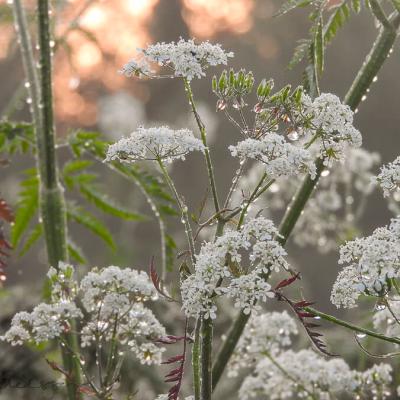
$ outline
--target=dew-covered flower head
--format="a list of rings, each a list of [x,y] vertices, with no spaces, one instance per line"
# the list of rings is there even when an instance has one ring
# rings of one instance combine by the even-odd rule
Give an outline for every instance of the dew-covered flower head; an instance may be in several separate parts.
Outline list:
[[[259,140],[248,138],[234,146],[229,146],[232,156],[244,159],[248,158],[257,160],[265,164],[265,170],[270,179],[286,176],[296,175],[303,172],[308,172],[314,179],[316,172],[316,168],[311,155],[309,151],[300,147],[287,142],[283,136],[273,133],[269,133]]]
[[[217,307],[215,301],[218,296],[224,295],[233,300],[235,306],[248,314],[252,311],[260,308],[256,301],[266,301],[268,297],[273,297],[270,284],[263,278],[262,274],[289,268],[285,258],[286,252],[275,239],[278,232],[272,221],[262,217],[256,217],[246,222],[239,231],[228,230],[214,242],[205,242],[196,258],[195,271],[181,283],[181,292],[184,310],[187,316],[196,317],[203,313],[206,318],[216,318]],[[246,263],[246,269],[242,266]]]
[[[122,138],[117,142],[109,146],[105,161],[108,162],[116,160],[123,162],[133,162],[143,160],[161,160],[168,162],[178,159],[184,160],[186,155],[193,151],[197,151],[204,152],[205,147],[201,141],[193,136],[193,132],[187,129],[174,130],[166,126],[148,128],[140,127],[128,137]]]
[[[130,76],[139,76],[157,77],[157,74],[150,70],[149,63],[153,63],[166,68],[169,75],[172,69],[172,76],[181,77],[191,80],[194,78],[200,78],[205,75],[205,71],[209,66],[226,65],[229,57],[233,57],[233,53],[224,51],[220,44],[212,44],[208,41],[197,44],[192,40],[185,40],[181,38],[178,42],[165,43],[163,42],[150,45],[143,49],[138,49],[140,54],[138,60],[132,60],[121,69],[120,73]]]
[[[361,294],[379,297],[384,296],[389,289],[388,283],[391,278],[400,278],[400,217],[391,220],[389,226],[376,229],[371,235],[363,238],[358,238],[352,241],[347,242],[340,250],[340,255],[339,264],[345,264],[344,269],[340,272],[332,290],[331,300],[335,306],[349,308],[356,306],[356,301]]]

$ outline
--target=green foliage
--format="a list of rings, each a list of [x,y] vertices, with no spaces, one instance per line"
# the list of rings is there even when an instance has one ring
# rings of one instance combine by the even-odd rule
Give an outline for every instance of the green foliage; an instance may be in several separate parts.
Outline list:
[[[25,240],[19,253],[20,256],[22,256],[28,252],[31,248],[40,238],[43,234],[43,227],[42,223],[37,223],[33,229],[27,234]]]
[[[25,171],[27,176],[20,184],[21,188],[18,197],[18,201],[15,216],[15,220],[11,232],[11,242],[13,247],[17,247],[21,240],[23,234],[27,229],[31,221],[38,211],[39,203],[39,182],[36,168]],[[30,235],[28,239],[32,236]]]
[[[6,153],[11,155],[17,153],[26,153],[33,150],[35,142],[34,136],[34,132],[32,124],[21,122],[10,122],[6,120],[0,120],[0,153]]]
[[[85,210],[81,207],[73,205],[70,202],[67,207],[67,216],[69,221],[73,221],[85,227],[93,233],[99,237],[108,245],[113,249],[115,249],[115,243],[113,238],[111,234],[105,225],[91,213]]]
[[[304,7],[305,7],[311,4],[313,2],[310,0],[287,0],[281,7],[275,15],[277,16],[281,16],[297,8]]]

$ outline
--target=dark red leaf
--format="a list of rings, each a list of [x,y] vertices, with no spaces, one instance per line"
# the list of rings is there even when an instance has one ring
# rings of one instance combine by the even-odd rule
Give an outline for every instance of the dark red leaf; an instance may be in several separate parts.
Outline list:
[[[10,223],[14,221],[14,215],[11,208],[10,207],[3,198],[0,198],[0,219],[1,219]]]
[[[161,363],[164,364],[170,364],[175,362],[182,361],[184,357],[183,355],[179,355],[171,357],[169,359]]]
[[[290,285],[295,281],[298,279],[302,279],[300,277],[300,273],[298,273],[289,278],[285,279],[278,283],[278,285],[274,288],[275,292],[277,290],[279,290]]]
[[[150,265],[150,276],[153,284],[158,293],[160,294],[169,301],[175,302],[175,301],[165,290],[165,286],[161,278],[159,277],[154,265],[154,258],[153,256]]]

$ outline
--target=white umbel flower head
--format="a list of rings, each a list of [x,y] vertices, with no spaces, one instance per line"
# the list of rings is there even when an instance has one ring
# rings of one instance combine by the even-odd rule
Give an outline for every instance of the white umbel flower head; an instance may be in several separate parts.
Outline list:
[[[334,285],[331,297],[331,301],[338,307],[354,307],[356,299],[362,294],[370,295],[380,297],[386,294],[388,290],[388,280],[392,278],[396,278],[400,277],[400,217],[392,219],[388,227],[378,228],[369,236],[364,238],[358,238],[343,245],[340,250],[340,255],[339,264],[348,264],[339,275]]]
[[[311,155],[307,150],[285,141],[284,136],[273,133],[269,133],[259,140],[248,138],[234,146],[229,146],[232,156],[244,159],[248,158],[257,160],[265,164],[265,170],[271,180],[283,176],[289,176],[296,175],[302,172],[308,172],[313,179],[316,173],[316,168]]]
[[[322,139],[316,142],[319,146],[319,155],[325,158],[327,165],[332,159],[342,161],[344,160],[346,150],[349,146],[355,148],[361,147],[362,139],[361,133],[353,126],[353,112],[348,105],[342,104],[340,100],[336,95],[329,93],[323,93],[312,101],[306,94],[302,96],[305,114],[309,115],[311,125],[307,132],[311,139],[316,134]]]
[[[110,162],[116,160],[123,162],[133,162],[143,160],[161,160],[168,162],[178,159],[184,160],[186,155],[190,152],[195,151],[204,152],[205,148],[202,142],[193,135],[192,131],[186,129],[174,130],[166,126],[147,128],[140,127],[128,137],[120,139],[119,141],[109,146],[105,161]]]
[[[281,312],[269,312],[261,314],[256,313],[251,316],[229,362],[227,370],[229,377],[236,377],[241,369],[253,367],[259,361],[264,358],[266,352],[275,356],[284,348],[292,344],[291,335],[295,335],[298,333],[295,321],[290,317],[286,311]]]
[[[130,76],[139,76],[158,77],[150,70],[149,63],[154,63],[169,69],[173,69],[174,76],[179,77],[183,77],[189,80],[205,76],[205,71],[209,66],[226,65],[229,57],[233,57],[233,53],[224,51],[219,44],[212,44],[207,41],[197,44],[192,40],[185,40],[181,38],[177,43],[173,42],[169,43],[158,43],[148,46],[144,49],[138,49],[141,57],[139,60],[132,60],[121,69],[120,73]]]
[[[389,385],[392,379],[391,374],[393,369],[387,364],[377,364],[365,372],[352,371],[344,360],[338,358],[327,360],[311,350],[306,350],[295,352],[289,350],[273,357],[274,361],[269,358],[264,358],[257,364],[254,375],[248,376],[244,381],[239,391],[240,400],[246,400],[254,398],[266,398],[273,400],[312,398],[323,400],[346,397],[353,398],[375,398],[377,392],[381,399],[386,399],[390,394]]]
[[[288,265],[285,259],[286,252],[274,238],[279,233],[271,221],[263,217],[257,217],[246,222],[239,231],[228,230],[214,242],[205,242],[196,258],[195,271],[181,283],[181,292],[184,310],[187,316],[194,317],[204,314],[205,318],[216,318],[216,309],[215,298],[222,295],[232,298],[235,306],[242,309],[247,313],[260,308],[256,303],[257,300],[263,301],[272,296],[271,287],[260,275],[275,270],[288,269]],[[243,253],[248,253],[249,266],[245,269],[241,267]]]
[[[386,165],[382,166],[380,172],[377,176],[373,178],[373,182],[377,182],[382,189],[385,197],[389,196],[393,192],[400,189],[400,155],[392,162]]]

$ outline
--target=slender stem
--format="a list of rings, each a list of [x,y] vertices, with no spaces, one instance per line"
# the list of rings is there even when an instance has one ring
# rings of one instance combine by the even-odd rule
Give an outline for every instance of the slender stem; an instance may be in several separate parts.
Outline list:
[[[200,393],[200,400],[211,400],[212,390],[212,348],[213,326],[213,322],[211,318],[205,319],[203,316],[201,319],[201,361],[200,368],[201,372]]]
[[[391,17],[392,28],[381,28],[379,34],[354,81],[349,90],[345,98],[345,102],[352,110],[356,109],[365,94],[390,53],[392,47],[396,38],[396,31],[400,24],[400,14],[396,13],[392,19]],[[280,233],[282,237],[277,238],[283,246],[285,244],[304,208],[314,188],[323,169],[323,160],[319,158],[316,162],[317,170],[317,178],[313,180],[307,175],[290,205],[287,210],[280,226]],[[217,356],[213,369],[213,387],[215,388],[230,358],[248,320],[248,316],[242,313],[240,313],[228,335],[227,339],[221,348]],[[330,320],[335,323],[340,320],[334,319]],[[378,334],[373,333],[376,338]],[[340,323],[339,325],[346,326]]]
[[[20,45],[25,71],[27,77],[32,107],[32,116],[35,128],[37,152],[37,160],[40,182],[40,209],[44,230],[49,264],[57,268],[60,261],[67,261],[66,216],[63,194],[59,184],[54,141],[55,134],[54,129],[52,88],[49,7],[48,0],[38,0],[37,4],[38,14],[38,32],[40,52],[40,60],[39,64],[40,80],[37,73],[26,16],[20,0],[15,0],[13,4],[14,16],[20,41]],[[70,400],[82,398],[77,389],[80,384],[80,372],[79,363],[74,359],[73,355],[78,347],[75,335],[63,334],[62,339],[74,353],[69,352],[65,347],[61,347],[64,368],[71,378],[66,383],[68,396]],[[74,331],[73,321],[71,321],[72,331]]]
[[[356,332],[362,333],[375,338],[388,342],[396,344],[400,344],[400,338],[394,337],[390,337],[370,330],[353,324],[330,315],[322,312],[310,307],[306,307],[304,310],[317,316],[325,320],[344,327]]]
[[[196,322],[195,330],[194,335],[194,341],[192,349],[192,364],[193,380],[194,396],[194,400],[200,400],[200,384],[201,380],[200,371],[200,338],[201,320],[199,317]]]
[[[209,179],[213,197],[215,212],[218,213],[220,209],[219,203],[214,174],[213,166],[210,155],[209,150],[207,146],[207,139],[205,126],[201,119],[196,107],[194,100],[193,94],[190,83],[187,79],[184,79],[185,90],[197,124],[200,132],[202,142],[205,147],[205,157]]]
[[[267,174],[265,173],[264,173],[261,178],[256,187],[243,207],[239,217],[237,228],[239,230],[243,223],[247,212],[249,207],[251,204],[255,199],[257,195],[257,194],[266,178],[267,178]]]
[[[193,235],[191,227],[189,220],[187,207],[182,202],[178,192],[162,161],[163,160],[158,159],[157,161],[166,182],[173,194],[176,200],[181,212],[182,218],[185,228],[185,230],[188,242],[191,255],[191,259],[194,266],[195,263],[195,248],[193,239]]]

